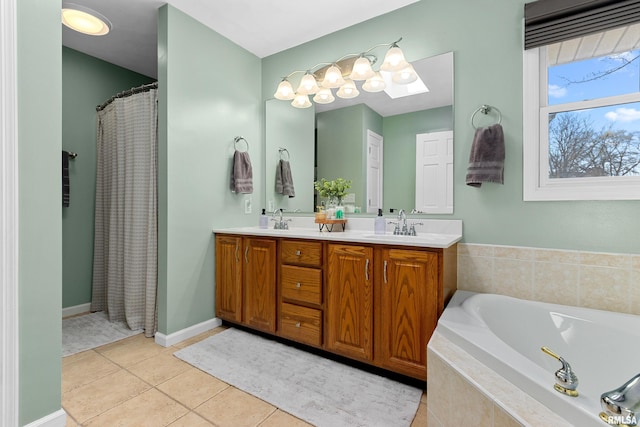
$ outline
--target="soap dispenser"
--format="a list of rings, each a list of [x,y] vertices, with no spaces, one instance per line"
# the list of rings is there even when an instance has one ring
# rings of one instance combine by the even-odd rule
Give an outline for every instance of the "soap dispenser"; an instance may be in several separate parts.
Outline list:
[[[264,229],[268,228],[268,218],[266,214],[266,209],[263,208],[259,220],[259,228]]]
[[[378,209],[378,215],[375,219],[374,226],[374,233],[377,234],[385,234],[386,232],[386,223],[385,218],[384,218],[382,213],[382,209]]]

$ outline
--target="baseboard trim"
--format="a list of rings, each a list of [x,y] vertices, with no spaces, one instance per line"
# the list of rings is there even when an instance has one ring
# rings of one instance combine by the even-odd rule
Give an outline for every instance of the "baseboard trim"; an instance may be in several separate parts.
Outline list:
[[[82,304],[65,308],[62,309],[62,316],[63,318],[79,314],[86,313],[90,312],[91,303],[84,303],[86,304]]]
[[[44,417],[34,421],[24,427],[65,427],[67,418],[67,414],[63,409],[59,409],[59,410]]]
[[[155,335],[155,343],[165,347],[169,347],[187,339],[191,338],[197,335],[222,325],[222,320],[218,318],[214,318],[167,335],[157,332]]]

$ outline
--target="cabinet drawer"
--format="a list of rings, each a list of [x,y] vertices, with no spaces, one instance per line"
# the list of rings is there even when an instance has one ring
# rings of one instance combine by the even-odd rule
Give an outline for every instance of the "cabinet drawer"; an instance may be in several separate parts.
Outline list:
[[[292,264],[309,266],[320,267],[322,263],[322,242],[311,242],[292,240],[284,240],[281,244],[281,255],[282,263],[288,264]]]
[[[303,343],[321,347],[322,333],[321,335],[322,315],[322,311],[305,307],[298,306],[293,304],[283,303],[281,312],[280,329],[281,336]]]
[[[321,270],[311,268],[283,265],[281,268],[281,287],[282,297],[285,299],[316,304],[322,304],[322,294],[321,290],[322,276]]]

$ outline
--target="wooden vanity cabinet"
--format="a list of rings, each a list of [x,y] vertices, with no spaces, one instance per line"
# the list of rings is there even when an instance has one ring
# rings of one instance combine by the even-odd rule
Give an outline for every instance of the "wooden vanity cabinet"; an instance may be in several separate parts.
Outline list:
[[[278,334],[283,337],[306,344],[318,347],[322,346],[323,336],[323,243],[319,241],[307,241],[296,239],[285,239],[280,241],[280,267],[279,290],[280,300],[279,309]]]
[[[276,240],[267,238],[243,237],[223,234],[215,236],[216,254],[216,315],[222,319],[246,325],[267,332],[276,332]]]
[[[426,380],[426,347],[447,301],[456,289],[457,251],[456,245],[446,249],[437,249],[376,244],[361,244],[298,239],[226,235],[216,235],[216,315],[224,319],[421,380]]]
[[[216,235],[215,240],[216,266],[216,316],[222,319],[234,322],[242,322],[242,264],[241,257],[243,253],[243,241],[242,237],[230,235]]]
[[[373,280],[373,247],[360,245],[334,244],[328,244],[327,281],[327,315],[326,319],[327,339],[326,344],[328,349],[336,353],[356,359],[368,362],[373,361],[373,320],[374,303]]]
[[[245,238],[244,243],[244,252],[243,283],[244,287],[243,298],[244,309],[243,320],[247,325],[266,332],[275,333],[276,329],[276,240],[266,238]]]
[[[383,368],[416,378],[426,379],[426,347],[429,339],[437,324],[439,303],[439,253],[426,250],[420,250],[389,248],[380,248],[376,255],[376,332],[376,362]]]

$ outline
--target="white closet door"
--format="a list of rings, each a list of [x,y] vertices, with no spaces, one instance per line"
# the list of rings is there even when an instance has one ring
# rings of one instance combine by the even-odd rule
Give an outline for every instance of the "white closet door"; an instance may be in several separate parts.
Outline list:
[[[453,131],[443,131],[416,135],[416,180],[415,209],[425,213],[453,213]]]

